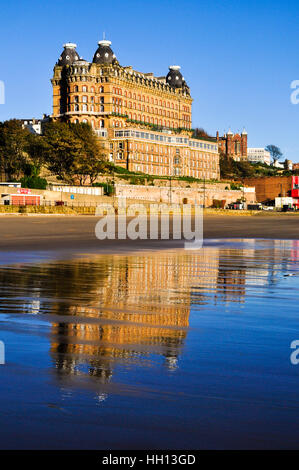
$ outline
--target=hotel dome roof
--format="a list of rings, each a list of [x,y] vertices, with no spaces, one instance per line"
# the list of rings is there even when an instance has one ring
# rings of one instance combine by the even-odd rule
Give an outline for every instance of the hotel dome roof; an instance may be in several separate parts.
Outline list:
[[[61,55],[58,60],[57,64],[60,66],[70,65],[75,61],[80,59],[78,54],[76,50],[77,45],[73,43],[67,43],[63,45],[64,49]]]
[[[100,64],[111,64],[115,58],[115,56],[110,46],[111,42],[107,40],[102,40],[98,42],[98,48],[95,53],[93,59],[93,63]]]
[[[166,77],[166,83],[167,83],[172,87],[176,88],[180,88],[185,84],[184,79],[180,71],[181,66],[173,65],[173,66],[169,66],[169,71]]]

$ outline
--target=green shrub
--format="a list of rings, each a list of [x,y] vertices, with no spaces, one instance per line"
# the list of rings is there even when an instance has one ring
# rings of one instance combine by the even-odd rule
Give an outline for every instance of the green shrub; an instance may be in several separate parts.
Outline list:
[[[114,186],[113,184],[100,182],[101,183],[93,183],[92,187],[103,187],[104,189],[104,195],[110,196],[114,194],[115,190]]]
[[[38,189],[45,190],[47,186],[47,180],[38,176],[25,176],[20,180],[22,187],[33,189]]]

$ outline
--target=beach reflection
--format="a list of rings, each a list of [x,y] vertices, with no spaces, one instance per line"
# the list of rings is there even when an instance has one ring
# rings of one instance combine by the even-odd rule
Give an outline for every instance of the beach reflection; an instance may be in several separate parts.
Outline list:
[[[198,308],[211,303],[245,303],[246,287],[259,284],[269,287],[275,282],[275,270],[289,267],[290,262],[289,249],[297,261],[296,242],[278,242],[276,264],[275,247],[248,245],[242,249],[228,246],[224,248],[207,247],[195,252],[182,251],[138,254],[134,255],[97,256],[76,261],[21,265],[13,265],[8,269],[3,266],[0,270],[0,282],[3,294],[0,310],[35,315],[43,314],[51,322],[50,345],[50,355],[57,375],[62,379],[67,376],[83,376],[96,378],[102,383],[109,383],[117,364],[141,364],[145,367],[149,365],[151,355],[161,356],[163,365],[171,372],[179,368],[179,358],[183,351],[189,325],[190,307]],[[286,260],[281,255],[286,249]]]
[[[214,241],[198,251],[165,251],[118,255],[88,255],[74,260],[0,265],[0,338],[7,346],[8,366],[0,370],[1,427],[6,430],[2,445],[15,448],[15,426],[22,437],[20,446],[38,448],[136,448],[137,443],[142,448],[196,448],[200,442],[201,448],[259,447],[263,445],[262,438],[267,435],[273,448],[283,442],[288,446],[297,444],[296,433],[279,431],[279,423],[284,421],[298,427],[297,382],[296,369],[288,360],[290,342],[298,336],[298,242],[250,240]],[[46,444],[40,432],[41,423],[47,435]],[[78,430],[75,437],[72,432],[74,426]],[[27,433],[29,421],[31,432]]]

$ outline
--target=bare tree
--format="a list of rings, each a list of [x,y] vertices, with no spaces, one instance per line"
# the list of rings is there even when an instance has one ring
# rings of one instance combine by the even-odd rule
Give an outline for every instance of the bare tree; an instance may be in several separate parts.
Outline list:
[[[269,152],[273,160],[273,164],[274,163],[279,160],[280,160],[283,155],[283,154],[280,149],[280,148],[274,145],[269,145],[265,147],[265,150]]]

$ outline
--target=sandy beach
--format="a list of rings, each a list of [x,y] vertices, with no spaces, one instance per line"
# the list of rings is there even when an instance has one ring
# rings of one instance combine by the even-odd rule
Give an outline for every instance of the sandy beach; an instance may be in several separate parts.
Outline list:
[[[42,251],[46,250],[75,251],[106,251],[110,252],[127,250],[131,251],[149,249],[173,248],[181,246],[182,241],[140,240],[109,240],[99,241],[95,236],[94,230],[97,218],[93,216],[2,216],[0,220],[0,251]],[[253,217],[231,216],[221,216],[205,215],[204,220],[204,239],[242,238],[291,239],[298,239],[299,229],[299,218],[291,215],[261,215]]]

